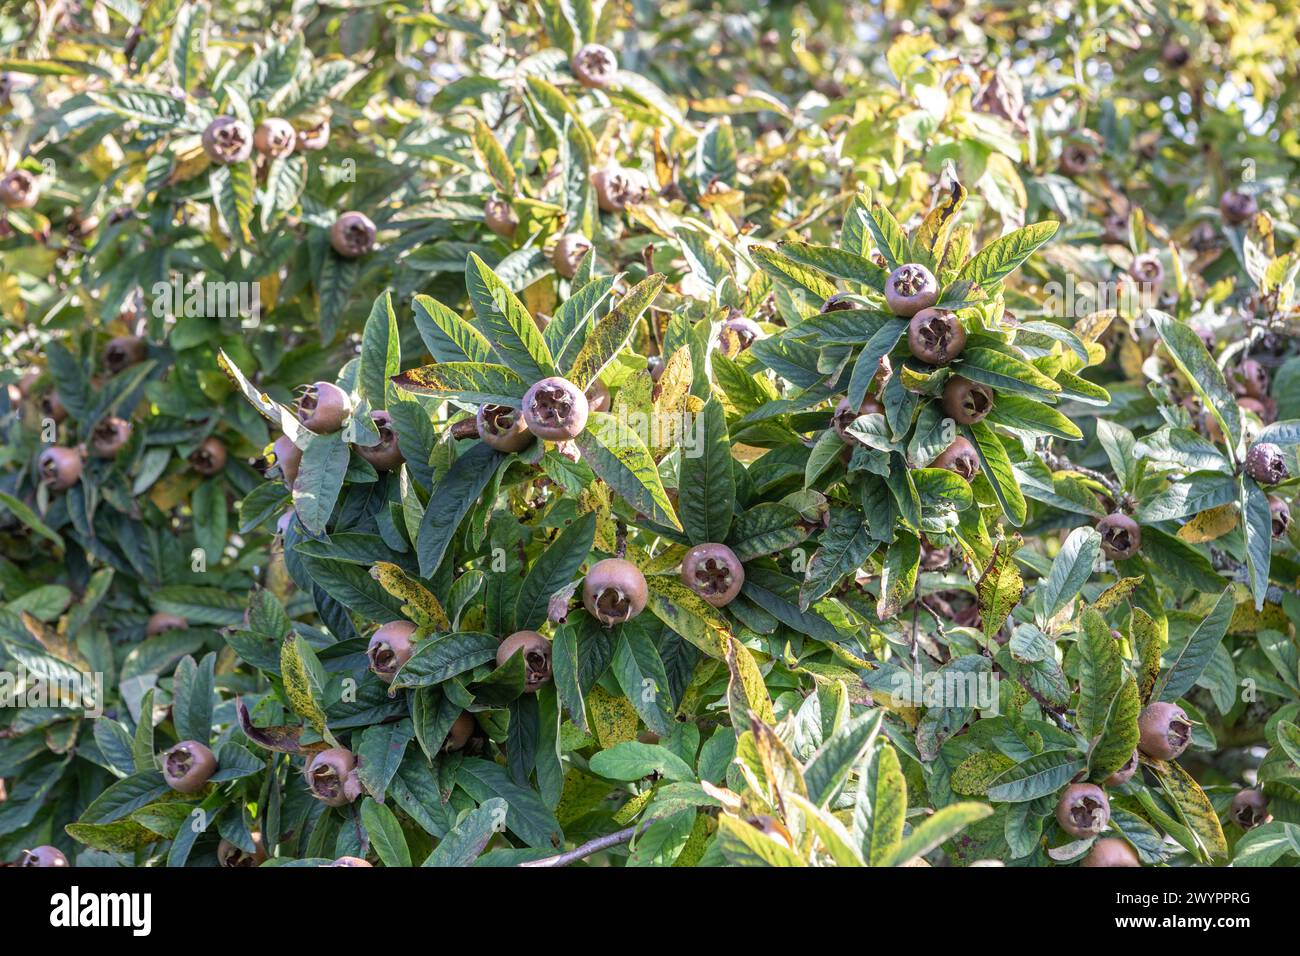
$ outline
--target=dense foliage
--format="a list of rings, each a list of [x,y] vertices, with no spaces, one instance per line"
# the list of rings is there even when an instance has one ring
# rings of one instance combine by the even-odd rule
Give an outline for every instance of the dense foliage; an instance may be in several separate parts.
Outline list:
[[[1300,532],[1290,517],[1300,466],[1300,346],[1296,323],[1299,13],[1293,4],[1192,3],[1175,14],[1144,5],[830,4],[595,3],[591,2],[0,1],[0,706],[0,859],[43,865],[559,865],[1282,865],[1300,864]]]

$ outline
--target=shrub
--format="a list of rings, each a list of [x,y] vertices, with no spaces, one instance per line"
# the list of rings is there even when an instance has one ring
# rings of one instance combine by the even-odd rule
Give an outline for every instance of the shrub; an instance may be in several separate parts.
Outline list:
[[[63,692],[8,701],[0,729],[0,857],[146,865],[562,865],[599,853],[621,865],[1294,864],[1300,729],[1294,641],[1298,535],[1289,518],[1299,442],[1290,174],[1295,145],[1243,115],[1245,101],[1289,118],[1294,63],[1214,53],[1228,43],[1217,21],[1154,26],[1130,13],[1066,28],[1025,13],[986,25],[958,3],[885,25],[878,10],[790,6],[731,17],[677,3],[634,24],[620,8],[573,2],[418,13],[399,3],[310,14],[232,1],[114,10],[101,47],[92,15],[54,5],[31,38],[0,5],[9,170],[0,240],[6,384],[0,476],[0,653],[13,689]],[[1238,70],[1258,81],[1249,101],[1214,96]],[[1293,15],[1265,19],[1241,7],[1234,15],[1289,39]],[[1061,72],[1067,33],[1097,70]],[[888,26],[879,42],[802,40]],[[94,698],[69,696],[86,673],[104,678]]]

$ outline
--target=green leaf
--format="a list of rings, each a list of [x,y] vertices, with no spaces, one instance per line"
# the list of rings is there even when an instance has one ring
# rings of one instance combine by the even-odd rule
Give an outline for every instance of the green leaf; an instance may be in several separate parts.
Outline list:
[[[485,363],[493,353],[489,341],[472,324],[430,296],[419,294],[413,300],[416,327],[424,344],[437,363],[463,362],[468,363]]]
[[[1246,544],[1245,553],[1248,579],[1257,611],[1262,610],[1267,594],[1272,547],[1272,520],[1267,496],[1255,481],[1247,476],[1241,479],[1241,507]]]
[[[586,339],[574,361],[568,377],[576,385],[585,391],[627,343],[641,316],[654,300],[664,285],[664,275],[653,275],[632,288],[609,313],[600,319]]]
[[[392,304],[391,292],[386,291],[376,298],[362,334],[362,345],[358,365],[357,378],[358,392],[374,410],[387,408],[386,387],[388,380],[399,373],[401,366],[401,345],[396,316]]]
[[[883,866],[893,856],[902,841],[908,801],[908,788],[897,754],[892,745],[886,742],[877,748],[871,761],[860,776],[853,817],[853,832],[860,842],[862,855],[871,866]]]
[[[697,415],[697,425],[701,425],[699,448],[682,449],[678,496],[681,523],[693,544],[727,541],[735,505],[735,487],[732,455],[725,417],[721,404],[716,400],[709,400]]]
[[[876,609],[877,615],[882,621],[895,617],[911,599],[915,591],[920,555],[920,541],[916,535],[901,529],[894,542],[890,545],[886,554],[880,581],[880,595]]]
[[[350,460],[350,451],[340,432],[326,435],[313,435],[304,451],[297,476],[292,489],[295,511],[304,528],[313,535],[324,534],[343,484]]]
[[[1002,773],[990,787],[987,794],[990,801],[1016,803],[1026,802],[1055,793],[1067,784],[1085,765],[1084,761],[1079,759],[1071,751],[1052,751],[1028,759]]]
[[[1007,519],[1017,527],[1022,526],[1027,516],[1027,505],[1005,448],[995,433],[982,421],[966,427],[980,454],[981,471],[989,481]]]
[[[682,527],[665,492],[654,460],[638,435],[623,420],[607,413],[594,412],[590,415],[586,428],[575,440],[585,460],[596,474],[633,508],[653,521],[678,530]]]
[[[515,192],[515,172],[505,151],[501,146],[491,128],[480,119],[476,118],[472,136],[473,149],[482,169],[491,177],[497,189],[503,196],[512,197]]]
[[[477,502],[505,456],[480,442],[453,463],[432,493],[420,524],[416,547],[422,577],[432,577],[438,568],[456,532],[465,516]]]
[[[620,687],[648,728],[656,734],[667,737],[673,730],[673,703],[670,696],[669,680],[659,652],[643,627],[633,621],[619,628],[611,669]]]
[[[560,534],[531,565],[520,589],[516,604],[514,628],[519,629],[536,629],[547,619],[549,599],[571,582],[588,555],[594,539],[596,527],[596,516],[593,511],[580,517],[567,527]]]
[[[880,361],[892,351],[909,325],[906,319],[892,319],[884,324],[871,337],[860,353],[853,369],[848,388],[848,400],[851,407],[857,409],[861,406],[866,397],[869,385],[878,371]]]
[[[224,228],[236,241],[248,245],[254,243],[250,227],[253,216],[254,198],[256,185],[249,162],[226,165],[213,165],[209,171],[209,181],[214,203]]]
[[[434,635],[419,641],[411,658],[399,669],[390,686],[394,689],[429,686],[441,683],[495,659],[500,640],[493,635],[479,632],[457,632],[445,635]]]
[[[207,745],[211,734],[213,711],[215,654],[204,655],[202,663],[197,665],[191,656],[184,658],[173,673],[173,722],[177,735],[182,739],[196,740]]]
[[[1174,701],[1190,691],[1212,658],[1216,649],[1226,633],[1235,608],[1232,587],[1228,586],[1218,597],[1213,606],[1193,631],[1155,688],[1155,699],[1163,701]]]
[[[462,818],[455,828],[444,837],[422,865],[426,867],[469,867],[479,857],[496,832],[504,826],[507,813],[506,800],[494,796]]]
[[[1218,365],[1210,355],[1199,335],[1188,325],[1161,311],[1149,310],[1147,314],[1176,366],[1202,401],[1206,409],[1214,415],[1224,433],[1230,440],[1230,452],[1234,453],[1242,439],[1242,428],[1240,410]]]
[[[941,808],[912,830],[883,865],[901,866],[931,851],[959,833],[969,825],[989,816],[994,812],[993,808],[985,804],[974,802],[953,803]]]
[[[999,393],[993,407],[985,421],[1012,430],[1024,432],[1034,435],[1046,435],[1071,440],[1082,439],[1082,433],[1076,424],[1053,407],[1023,396],[1009,393]]]
[[[1059,550],[1046,580],[1041,583],[1037,590],[1039,618],[1043,621],[1050,620],[1063,608],[1078,597],[1084,584],[1090,579],[1101,550],[1101,536],[1094,528],[1082,527],[1072,531]]]
[[[372,847],[387,867],[410,867],[412,863],[409,848],[396,817],[388,807],[367,796],[361,806],[360,817]]]
[[[466,284],[480,329],[504,364],[530,383],[559,374],[549,350],[537,325],[523,304],[500,278],[474,253],[470,253],[466,265]]]
[[[393,377],[392,381],[399,388],[412,393],[432,395],[441,399],[454,399],[465,403],[480,404],[490,403],[519,408],[529,384],[507,366],[477,362],[446,362],[409,370]]]
[[[992,242],[978,253],[962,267],[958,274],[958,279],[966,280],[987,289],[1012,272],[1041,246],[1055,235],[1060,224],[1054,221],[1045,221],[1026,226]]]
[[[971,347],[962,352],[962,362],[954,368],[964,377],[998,390],[999,394],[994,402],[995,408],[1001,400],[1001,392],[1019,393],[1035,399],[1052,398],[1061,391],[1061,386],[1040,372],[1033,366],[1003,352],[981,347]]]
[[[804,767],[803,773],[810,800],[814,805],[823,806],[833,799],[851,771],[874,745],[882,728],[883,712],[880,708],[863,712],[839,729],[818,750]]]
[[[822,534],[818,548],[809,561],[805,577],[800,589],[799,606],[803,610],[832,591],[845,576],[854,573],[879,546],[879,542],[872,538],[869,529],[863,522],[859,513],[851,510],[832,511],[830,524]]]

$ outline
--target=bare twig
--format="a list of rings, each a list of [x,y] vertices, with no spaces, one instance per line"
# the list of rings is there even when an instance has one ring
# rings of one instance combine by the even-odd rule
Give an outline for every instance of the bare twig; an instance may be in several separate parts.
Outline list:
[[[628,842],[637,831],[637,825],[594,839],[562,854],[537,860],[520,863],[520,867],[561,867],[580,860],[600,851]]]

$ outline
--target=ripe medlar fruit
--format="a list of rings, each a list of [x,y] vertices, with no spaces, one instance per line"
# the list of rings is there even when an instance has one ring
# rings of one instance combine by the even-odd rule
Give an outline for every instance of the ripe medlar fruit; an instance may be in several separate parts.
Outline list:
[[[150,637],[175,630],[188,629],[188,623],[186,619],[177,615],[161,612],[156,612],[150,616],[146,624],[145,633]]]
[[[591,180],[599,207],[602,211],[614,213],[622,212],[628,205],[643,202],[651,192],[651,186],[648,178],[641,170],[627,168],[617,165],[611,165],[592,173]]]
[[[202,476],[211,476],[221,471],[225,466],[227,459],[227,450],[223,442],[214,436],[208,436],[200,444],[188,457],[189,465]]]
[[[194,740],[185,740],[175,745],[163,754],[163,772],[164,778],[169,787],[179,793],[186,794],[193,794],[201,791],[217,768],[216,760],[212,752],[206,745]]]
[[[1272,819],[1268,812],[1268,803],[1266,798],[1259,790],[1247,789],[1238,792],[1232,799],[1229,815],[1234,822],[1244,830],[1248,830],[1268,822]]]
[[[351,401],[347,393],[334,384],[321,381],[303,387],[296,409],[297,419],[310,431],[320,434],[327,434],[339,431],[351,412]]]
[[[508,239],[512,238],[520,221],[511,204],[505,200],[493,197],[485,201],[484,208],[484,222],[491,231],[502,238]]]
[[[849,298],[847,293],[836,293],[829,297],[819,309],[819,313],[823,314],[834,311],[847,310],[853,310],[859,308],[858,304]]]
[[[290,122],[279,118],[269,118],[264,120],[257,126],[254,136],[254,145],[259,153],[272,159],[285,157],[293,153],[297,143],[297,135]]]
[[[461,713],[453,723],[441,748],[443,752],[455,752],[464,748],[471,738],[477,728],[477,723],[472,714],[466,711]]]
[[[589,613],[606,627],[624,623],[635,617],[644,610],[648,596],[647,583],[643,574],[632,562],[623,559],[611,558],[596,562],[588,571],[583,584],[583,603]]]
[[[1288,504],[1283,500],[1275,496],[1268,496],[1272,536],[1278,538],[1285,536],[1289,528],[1291,517]]]
[[[1118,787],[1129,781],[1136,774],[1139,764],[1138,751],[1135,749],[1126,763],[1120,768],[1108,776],[1104,782],[1105,787]]]
[[[529,446],[534,441],[534,435],[530,432],[522,414],[517,410],[504,405],[486,404],[479,407],[476,420],[479,437],[491,448],[506,453],[518,452]]]
[[[20,853],[17,863],[18,867],[48,868],[69,867],[69,861],[63,852],[51,845],[42,845],[29,849],[25,849]]]
[[[1066,146],[1062,152],[1059,163],[1060,171],[1068,176],[1079,176],[1085,174],[1091,170],[1096,159],[1096,152],[1089,146],[1082,143],[1071,143]]]
[[[322,150],[328,145],[330,134],[330,122],[326,120],[296,132],[296,148],[303,151],[317,151]]]
[[[252,868],[260,866],[267,858],[260,833],[254,831],[251,835],[254,845],[254,851],[250,853],[225,839],[221,839],[218,845],[217,856],[219,866],[223,868]]]
[[[1276,484],[1289,477],[1289,471],[1281,448],[1275,444],[1267,442],[1260,442],[1251,447],[1245,459],[1245,473],[1261,484]]]
[[[1231,226],[1240,226],[1252,220],[1258,214],[1258,204],[1254,195],[1237,189],[1229,189],[1222,193],[1219,203],[1220,214],[1225,223]]]
[[[588,403],[589,412],[605,412],[611,407],[612,399],[608,387],[599,379],[594,379],[585,392]]]
[[[968,482],[972,481],[980,469],[980,459],[975,446],[963,436],[959,436],[931,463],[930,467],[946,469],[953,472]]]
[[[1235,395],[1260,400],[1267,397],[1270,385],[1270,375],[1260,362],[1254,359],[1246,359],[1230,373],[1229,383]]]
[[[994,405],[994,393],[989,387],[955,374],[948,380],[943,389],[941,402],[945,414],[961,424],[973,424],[982,420],[990,413]]]
[[[1139,551],[1141,543],[1141,528],[1129,515],[1116,512],[1106,516],[1099,521],[1096,527],[1101,536],[1101,544],[1103,552],[1110,560],[1125,560],[1132,557]]]
[[[212,121],[202,133],[202,146],[209,159],[216,164],[228,165],[243,162],[250,157],[254,144],[252,132],[244,122],[233,117],[222,116]]]
[[[1074,837],[1083,838],[1094,836],[1105,828],[1109,820],[1110,808],[1107,796],[1101,788],[1089,783],[1079,783],[1068,786],[1062,794],[1056,807],[1056,818],[1062,829]]]
[[[41,398],[40,405],[41,414],[59,424],[66,420],[68,416],[68,411],[62,402],[56,390],[50,390]]]
[[[911,317],[908,332],[908,346],[913,356],[929,365],[946,365],[961,354],[965,346],[967,335],[964,327],[953,311],[930,307],[921,310]]]
[[[104,458],[115,457],[132,437],[133,427],[129,421],[113,416],[105,418],[95,425],[91,432],[90,449],[94,456]]]
[[[1187,749],[1192,739],[1192,725],[1183,709],[1170,702],[1159,701],[1149,704],[1141,713],[1139,719],[1139,750],[1147,756],[1166,761],[1175,759]]]
[[[390,683],[397,672],[411,657],[416,649],[411,639],[417,629],[410,621],[398,620],[381,626],[370,639],[366,652],[370,662],[370,668],[384,683]]]
[[[570,67],[575,77],[582,86],[595,89],[605,89],[612,85],[618,70],[617,58],[611,49],[601,44],[590,43],[581,47],[571,58]]]
[[[391,414],[383,410],[374,410],[370,416],[379,433],[379,442],[370,446],[357,446],[357,453],[380,472],[387,472],[397,469],[405,460],[400,448],[396,432],[392,426]]]
[[[869,414],[884,414],[884,407],[873,397],[868,395],[856,412],[851,409],[847,396],[839,401],[832,419],[832,426],[841,439],[846,442],[852,440],[852,435],[847,432],[847,428],[860,417]]]
[[[541,380],[530,387],[523,398],[522,414],[528,430],[540,438],[551,441],[562,441],[574,438],[584,429],[589,413],[587,397],[575,384],[561,377],[553,376]]]
[[[1128,274],[1143,286],[1158,286],[1164,281],[1164,268],[1159,256],[1152,251],[1135,256],[1128,269]]]
[[[898,267],[890,274],[885,284],[885,298],[890,311],[897,315],[907,318],[915,315],[922,310],[932,307],[938,300],[938,287],[935,278],[928,268],[916,263],[908,263]]]
[[[1111,837],[1097,840],[1079,865],[1083,867],[1141,867],[1140,860],[1135,850],[1125,841],[1118,838]]]
[[[42,480],[49,484],[54,490],[66,490],[78,482],[82,472],[82,458],[80,453],[74,449],[54,446],[44,450],[38,460],[38,470]]]
[[[592,242],[580,233],[568,233],[559,237],[552,250],[550,260],[557,273],[564,278],[573,278],[582,260],[592,248]]]
[[[338,747],[322,751],[312,756],[305,769],[305,777],[312,796],[328,806],[341,807],[354,801],[361,795],[361,785],[356,772],[356,760],[352,752],[346,748]]]
[[[1273,398],[1259,399],[1248,397],[1237,398],[1237,404],[1240,409],[1253,414],[1266,424],[1272,422],[1276,415],[1276,402]]]
[[[370,252],[374,246],[376,237],[376,227],[372,220],[364,214],[356,211],[348,211],[339,216],[330,229],[330,243],[334,250],[343,258],[357,258]]]
[[[287,435],[282,435],[273,443],[273,452],[275,461],[287,486],[292,489],[302,457],[302,451]]]
[[[535,631],[522,630],[512,634],[502,641],[498,648],[496,659],[498,666],[502,666],[516,653],[523,652],[526,671],[525,691],[532,694],[552,677],[551,658],[551,645],[547,639]]]
[[[117,374],[126,368],[143,361],[147,354],[147,347],[145,342],[142,338],[135,336],[122,336],[111,339],[105,347],[104,356],[104,364],[110,374]]]
[[[15,169],[0,177],[0,204],[9,209],[19,208],[23,209],[33,207],[39,199],[40,190],[36,177],[27,169]]]
[[[708,543],[692,547],[684,556],[681,568],[681,580],[696,594],[713,607],[723,607],[735,599],[740,592],[745,578],[743,565],[732,549],[721,543]]]

